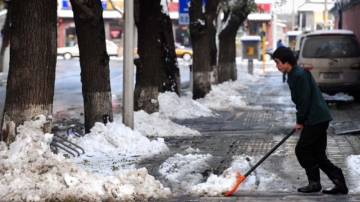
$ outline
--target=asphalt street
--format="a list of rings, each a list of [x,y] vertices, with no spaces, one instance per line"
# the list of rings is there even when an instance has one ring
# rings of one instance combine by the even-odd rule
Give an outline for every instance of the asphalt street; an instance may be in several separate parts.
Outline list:
[[[82,85],[80,75],[81,72],[79,58],[74,58],[70,60],[65,60],[60,57],[58,57],[56,68],[55,88],[54,97],[53,112],[54,122],[61,121],[65,119],[83,123],[83,108]],[[110,69],[110,81],[111,83],[113,107],[114,113],[119,113],[121,112],[123,85],[123,62],[122,58],[112,57],[111,56],[109,65]],[[181,76],[182,83],[188,83],[190,77],[189,66],[189,62],[183,61],[182,59],[178,59],[178,63]],[[3,109],[5,103],[6,93],[6,79],[2,76],[0,76],[1,80],[0,84],[0,117],[2,117]],[[136,70],[134,65],[134,76]],[[135,83],[135,77],[134,79],[134,85]]]

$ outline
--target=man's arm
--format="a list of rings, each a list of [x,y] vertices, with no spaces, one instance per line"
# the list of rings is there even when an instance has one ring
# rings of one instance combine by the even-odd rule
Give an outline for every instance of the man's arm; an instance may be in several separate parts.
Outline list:
[[[297,124],[302,125],[304,125],[305,122],[309,113],[311,101],[311,90],[310,81],[305,71],[302,75],[298,75],[297,78],[295,85],[296,85],[296,90],[297,100],[296,107],[297,111],[296,115],[297,119]]]

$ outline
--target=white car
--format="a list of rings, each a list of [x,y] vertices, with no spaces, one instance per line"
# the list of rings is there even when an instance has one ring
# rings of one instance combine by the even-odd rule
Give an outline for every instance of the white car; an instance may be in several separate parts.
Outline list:
[[[298,62],[299,66],[309,70],[312,74],[320,89],[324,92],[328,93],[347,92],[356,95],[360,90],[360,43],[353,31],[347,30],[317,30],[306,34],[306,35],[301,45]]]
[[[57,48],[57,55],[59,56],[63,56],[64,58],[64,59],[68,60],[74,57],[79,57],[79,50],[78,45],[73,45],[75,46],[67,47],[63,47]],[[106,46],[107,52],[109,56],[118,56],[118,47],[114,42],[107,40],[106,41]]]

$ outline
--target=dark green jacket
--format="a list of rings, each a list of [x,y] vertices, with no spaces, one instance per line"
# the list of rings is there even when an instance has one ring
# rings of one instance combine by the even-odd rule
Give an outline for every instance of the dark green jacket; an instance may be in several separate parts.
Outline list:
[[[314,79],[309,71],[299,66],[295,65],[288,74],[288,82],[291,92],[291,96],[292,100],[296,106],[297,111],[296,115],[298,124],[307,125],[312,125],[323,122],[333,120],[329,109]]]

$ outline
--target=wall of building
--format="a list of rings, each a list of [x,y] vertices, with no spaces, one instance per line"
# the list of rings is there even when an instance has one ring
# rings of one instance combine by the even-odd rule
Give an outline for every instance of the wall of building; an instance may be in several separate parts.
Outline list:
[[[305,30],[314,30],[315,26],[314,21],[315,23],[314,17],[314,13],[312,12],[306,12],[305,26]]]
[[[358,4],[356,5],[350,9],[343,11],[342,16],[342,28],[345,29],[352,30],[358,38],[359,40],[360,38],[360,29],[359,22],[358,22],[360,18],[360,4]]]

